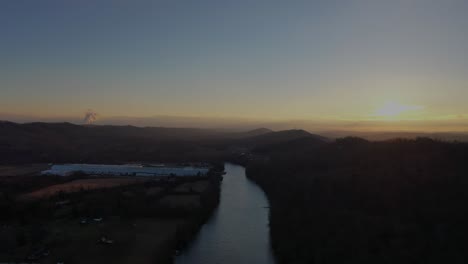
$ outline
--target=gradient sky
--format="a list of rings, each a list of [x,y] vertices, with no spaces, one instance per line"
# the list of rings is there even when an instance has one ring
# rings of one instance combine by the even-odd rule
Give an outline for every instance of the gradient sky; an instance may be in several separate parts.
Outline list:
[[[468,0],[332,0],[308,1],[200,0],[196,1],[102,0],[65,1],[61,0],[6,0],[0,2],[0,112],[4,116],[71,117],[80,116],[91,107],[102,117],[148,117],[158,115],[191,116],[220,118],[229,117],[330,122],[351,121],[379,122],[412,121],[440,126],[446,122],[468,128]]]

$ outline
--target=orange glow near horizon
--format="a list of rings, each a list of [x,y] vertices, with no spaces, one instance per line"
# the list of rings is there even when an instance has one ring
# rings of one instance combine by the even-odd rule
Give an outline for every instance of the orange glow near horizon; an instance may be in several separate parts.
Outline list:
[[[386,103],[375,111],[373,116],[379,119],[390,120],[406,120],[412,118],[416,114],[420,114],[423,109],[424,111],[424,106],[414,105],[407,105],[394,101],[387,101]]]

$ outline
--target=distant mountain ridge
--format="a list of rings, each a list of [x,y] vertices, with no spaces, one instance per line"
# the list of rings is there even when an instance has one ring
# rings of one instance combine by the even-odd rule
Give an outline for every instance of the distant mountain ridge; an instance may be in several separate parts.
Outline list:
[[[103,161],[112,162],[124,162],[130,160],[157,160],[202,159],[211,158],[216,156],[223,157],[223,146],[231,143],[274,133],[270,129],[263,128],[242,132],[224,132],[211,129],[184,128],[148,127],[97,125],[79,125],[68,123],[29,123],[21,124],[5,121],[0,121],[0,155],[3,163],[14,162],[99,162]]]
[[[60,133],[69,136],[86,136],[92,134],[99,137],[103,133],[108,133],[104,136],[131,136],[155,138],[160,137],[160,139],[175,138],[196,139],[214,137],[238,138],[254,136],[272,132],[270,129],[263,128],[242,132],[224,132],[213,129],[189,128],[154,127],[119,126],[113,125],[78,125],[66,122],[62,123],[45,123],[39,122],[20,124],[7,121],[0,121],[0,129],[2,133],[0,137],[7,135],[15,137],[20,135],[39,136],[44,136],[48,133]]]
[[[266,133],[248,138],[246,140],[253,144],[258,145],[264,145],[275,144],[289,141],[302,138],[311,138],[315,139],[319,141],[328,141],[328,139],[324,137],[314,134],[312,134],[304,130],[294,129],[296,130],[286,130]]]

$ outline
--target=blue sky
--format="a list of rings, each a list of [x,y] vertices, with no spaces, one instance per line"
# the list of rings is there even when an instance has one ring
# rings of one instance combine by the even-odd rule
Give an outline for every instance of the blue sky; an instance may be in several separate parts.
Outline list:
[[[379,109],[388,105],[396,105],[403,109],[419,109],[402,114],[398,118],[432,121],[465,118],[468,113],[466,101],[468,94],[468,2],[460,0],[415,0],[283,1],[159,1],[139,0],[131,1],[103,0],[99,1],[8,0],[0,2],[0,113],[49,117],[64,116],[81,116],[86,109],[92,108],[103,116],[124,116],[145,117],[159,115],[214,117],[238,117],[321,120],[365,120],[378,118]]]

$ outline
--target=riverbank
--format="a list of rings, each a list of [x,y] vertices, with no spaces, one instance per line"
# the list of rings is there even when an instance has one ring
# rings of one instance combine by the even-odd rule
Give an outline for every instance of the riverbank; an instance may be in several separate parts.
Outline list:
[[[188,245],[175,260],[176,264],[220,263],[227,264],[249,263],[264,264],[271,264],[275,263],[271,249],[268,226],[268,211],[269,205],[264,193],[257,185],[245,177],[245,168],[231,163],[225,163],[226,172],[221,185],[221,199],[218,207],[197,235],[193,242]]]

